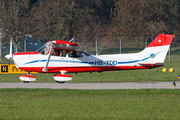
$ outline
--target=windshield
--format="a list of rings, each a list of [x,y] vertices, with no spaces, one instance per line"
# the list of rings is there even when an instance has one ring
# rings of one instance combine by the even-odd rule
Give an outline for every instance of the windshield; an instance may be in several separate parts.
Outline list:
[[[42,54],[44,50],[46,47],[46,45],[43,45],[42,47],[37,50],[37,52],[38,52]]]
[[[47,43],[37,50],[37,52],[41,53],[42,54],[46,54],[43,52],[47,51],[51,42],[47,42]]]

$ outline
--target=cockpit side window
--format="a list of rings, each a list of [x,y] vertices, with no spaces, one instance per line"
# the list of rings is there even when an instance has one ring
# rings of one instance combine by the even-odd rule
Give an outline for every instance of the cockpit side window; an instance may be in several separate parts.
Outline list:
[[[64,50],[53,49],[52,54],[53,56],[66,57],[66,51]]]
[[[58,55],[61,57],[66,57],[66,51],[64,50],[59,50],[60,54]]]

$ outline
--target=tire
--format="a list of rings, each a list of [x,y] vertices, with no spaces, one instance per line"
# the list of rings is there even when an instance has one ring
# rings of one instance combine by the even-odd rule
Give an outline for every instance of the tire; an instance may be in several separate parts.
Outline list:
[[[29,81],[22,81],[25,83],[29,83]]]
[[[61,84],[65,83],[65,81],[56,81],[56,82]]]

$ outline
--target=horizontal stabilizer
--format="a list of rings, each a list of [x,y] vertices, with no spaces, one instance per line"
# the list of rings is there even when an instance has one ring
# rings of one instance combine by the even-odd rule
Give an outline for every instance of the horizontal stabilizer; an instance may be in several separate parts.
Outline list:
[[[149,66],[147,67],[151,66],[160,65],[165,65],[162,63],[154,63],[156,64],[148,63],[138,63],[139,65],[144,66]]]

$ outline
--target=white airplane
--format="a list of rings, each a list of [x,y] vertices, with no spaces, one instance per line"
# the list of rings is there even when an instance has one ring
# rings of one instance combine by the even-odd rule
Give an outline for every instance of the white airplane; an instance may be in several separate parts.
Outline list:
[[[53,77],[56,82],[61,83],[72,80],[72,76],[64,74],[67,73],[90,72],[99,72],[106,71],[121,70],[144,69],[149,69],[163,66],[166,55],[174,36],[175,35],[165,34],[162,33],[157,36],[144,50],[138,53],[124,54],[99,55],[92,55],[84,51],[80,50],[76,43],[58,40],[49,41],[43,46],[35,52],[24,52],[16,53],[12,54],[12,48],[10,50],[10,54],[5,56],[5,57],[9,59],[13,59],[16,67],[22,70],[27,71],[27,75],[23,75],[19,78],[24,82],[27,83],[30,81],[36,81],[36,77],[30,75],[30,72],[51,73],[59,73],[53,76]],[[10,46],[12,47],[12,41]]]

